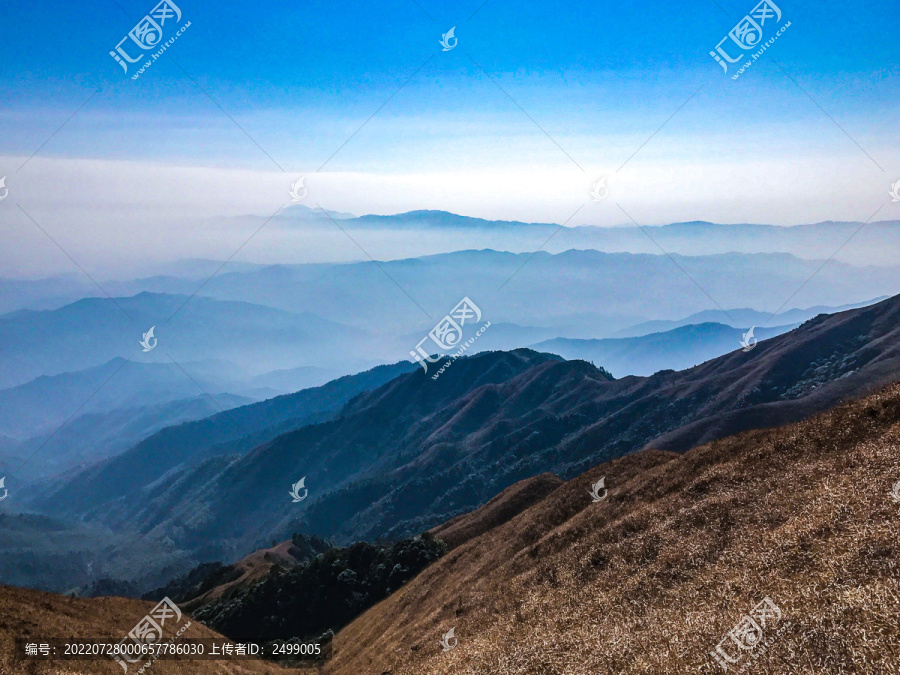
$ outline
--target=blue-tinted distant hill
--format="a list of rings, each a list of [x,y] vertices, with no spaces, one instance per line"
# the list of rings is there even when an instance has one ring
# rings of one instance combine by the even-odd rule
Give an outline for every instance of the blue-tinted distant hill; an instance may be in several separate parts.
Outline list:
[[[361,263],[273,266],[246,273],[223,273],[211,280],[203,290],[204,294],[314,315],[388,336],[428,330],[466,295],[479,305],[488,321],[554,329],[560,337],[608,337],[617,331],[649,319],[669,320],[716,308],[703,289],[722,307],[749,307],[774,311],[790,299],[790,307],[821,305],[836,306],[900,291],[900,267],[857,267],[833,260],[826,265],[786,254],[754,254],[730,253],[693,257],[569,250],[555,255],[545,252],[519,254],[492,250],[470,250],[412,259]],[[397,356],[405,355],[412,346],[405,346]]]
[[[553,223],[529,223],[514,221],[490,221],[431,209],[391,215],[332,214],[340,224],[376,261],[397,261],[483,249],[523,255],[539,250],[554,254],[576,249],[615,254],[622,253],[660,255],[660,249],[637,227],[560,226]],[[756,224],[720,224],[698,221],[649,227],[646,231],[667,253],[688,258],[737,254],[786,254],[808,261],[829,259],[835,254],[835,262],[863,266],[894,266],[900,258],[900,221],[884,221],[865,224],[854,222],[826,222],[788,227]],[[245,216],[225,220],[232,226],[252,231],[266,222],[266,229],[290,240],[293,235],[307,249],[329,251],[325,258],[315,255],[303,259],[318,263],[324,269],[363,257],[327,216],[301,205],[293,205],[267,223],[268,216]],[[250,273],[267,267],[259,264],[202,260],[186,260],[159,264],[142,279],[101,280],[101,285],[113,296],[129,296],[143,291],[191,295],[215,272],[218,276]],[[55,308],[79,298],[103,295],[85,276],[73,274],[38,280],[0,279],[0,312],[26,308],[36,309]],[[819,304],[841,305],[878,295],[892,295],[900,291],[900,286],[862,293],[857,297],[836,297],[823,302],[802,299],[800,306]],[[753,295],[754,279],[739,276],[730,281],[749,284],[739,302],[718,300],[723,307],[764,307]],[[464,274],[464,268],[456,265],[444,282]],[[212,294],[205,287],[202,293],[225,299],[235,299],[239,296]],[[638,321],[671,317],[648,315]],[[853,246],[843,246],[852,236]],[[415,295],[415,287],[404,286]],[[682,315],[698,311],[693,307]],[[829,273],[831,262],[822,272]]]
[[[175,549],[169,542],[128,532],[112,532],[107,528],[30,513],[13,513],[7,502],[15,496],[11,492],[0,515],[0,577],[5,585],[36,588],[64,593],[74,591],[77,587],[106,579],[127,580],[142,586],[152,587],[197,564],[196,560]]]
[[[684,326],[663,332],[630,338],[614,338],[593,340],[558,338],[537,343],[532,347],[537,350],[557,354],[567,359],[580,359],[601,365],[617,378],[632,375],[648,376],[663,370],[684,370],[737,349],[741,349],[740,340],[747,329],[735,328],[717,323],[703,323]],[[755,328],[754,335],[759,341],[793,330],[797,326],[777,326],[770,328]]]
[[[341,216],[339,220],[342,229],[350,233],[370,255],[379,260],[418,257],[468,249],[490,249],[515,252],[547,251],[555,254],[570,249],[591,249],[611,253],[622,252],[659,254],[659,247],[644,233],[623,217],[621,227],[578,226],[578,218],[561,228],[558,224],[483,219],[437,210],[418,210],[399,214],[383,215]],[[781,226],[761,224],[722,224],[700,221],[657,225],[648,223],[652,237],[666,252],[687,256],[715,255],[729,253],[786,253],[806,259],[828,259],[837,252],[836,260],[861,265],[893,265],[900,257],[899,221],[868,222],[861,230],[862,222],[827,222]],[[302,229],[305,238],[331,233],[336,239],[318,239],[333,248],[338,237],[344,237],[329,219],[316,210],[295,204],[268,222],[265,228],[288,233]],[[262,224],[269,216],[246,216],[238,219],[242,227],[250,230]],[[841,247],[852,237],[854,245]]]
[[[225,410],[248,403],[248,399],[230,394],[216,394],[213,399],[205,395],[135,407],[115,408],[105,412],[88,412],[77,416],[60,428],[54,426],[50,430],[23,441],[0,443],[0,464],[6,472],[15,471],[17,479],[33,481],[58,475],[68,470],[96,462],[118,454],[165,427],[205,418]]]
[[[883,296],[871,300],[834,307],[818,306],[801,309],[793,309],[781,312],[776,315],[747,308],[730,309],[726,312],[721,310],[705,310],[679,320],[669,321],[649,321],[618,331],[610,337],[621,338],[634,337],[667,331],[678,327],[703,323],[718,323],[728,325],[736,328],[748,326],[779,326],[799,324],[820,314],[830,314],[871,305],[887,298]]]
[[[170,362],[141,363],[117,357],[104,364],[78,371],[49,376],[41,376],[25,384],[0,391],[0,433],[20,439],[34,435],[38,432],[50,432],[72,415],[103,412],[115,409],[132,408],[191,398],[208,393],[217,398],[224,392],[218,383],[194,372],[189,362],[184,368],[192,374],[193,380],[178,367]],[[220,404],[224,407],[251,402],[245,397],[231,396]]]
[[[0,387],[6,388],[27,382],[41,375],[51,375],[98,366],[118,357],[144,362],[185,362],[218,358],[230,361],[248,374],[259,374],[280,368],[341,365],[344,373],[353,369],[355,355],[361,353],[371,341],[368,332],[306,313],[293,313],[245,302],[224,301],[202,296],[193,297],[143,292],[131,297],[82,299],[58,309],[42,311],[21,310],[0,316],[0,356],[5,366],[0,376]],[[154,325],[158,345],[152,352],[144,353],[139,344],[141,335]],[[292,289],[282,288],[279,292],[288,295]]]

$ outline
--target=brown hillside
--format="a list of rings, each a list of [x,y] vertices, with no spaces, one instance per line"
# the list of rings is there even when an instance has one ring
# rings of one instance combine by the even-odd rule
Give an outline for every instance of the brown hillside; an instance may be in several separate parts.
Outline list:
[[[78,598],[7,586],[0,586],[0,675],[56,675],[97,674],[122,675],[123,669],[112,660],[64,661],[14,661],[14,639],[19,638],[39,640],[53,638],[110,639],[120,641],[157,603],[116,597],[92,598]],[[190,661],[158,660],[146,671],[155,675],[174,674],[287,675],[291,673],[308,673],[313,671],[307,670],[285,669],[272,664],[259,661]],[[190,626],[182,635],[186,638],[211,638],[220,636],[184,614],[179,626],[192,621]],[[129,667],[129,673],[136,673],[140,665]]]
[[[379,675],[486,674],[725,673],[709,654],[762,598],[769,596],[782,612],[781,620],[770,618],[763,635],[771,646],[755,660],[749,653],[727,672],[778,673],[900,673],[900,505],[889,493],[900,474],[900,384],[883,391],[796,424],[772,430],[752,431],[704,445],[681,456],[650,449],[599,466],[559,487],[514,518],[457,547],[387,599],[367,612],[335,636],[335,659],[324,671],[331,675]],[[606,475],[608,498],[594,504],[588,493],[591,482]],[[444,653],[438,640],[453,627],[459,645]],[[735,652],[734,643],[725,642],[725,652]]]
[[[566,481],[552,474],[546,473],[535,477],[518,482],[503,491],[480,508],[470,513],[460,515],[430,530],[433,535],[442,539],[452,549],[489,530],[506,522],[546,496]]]

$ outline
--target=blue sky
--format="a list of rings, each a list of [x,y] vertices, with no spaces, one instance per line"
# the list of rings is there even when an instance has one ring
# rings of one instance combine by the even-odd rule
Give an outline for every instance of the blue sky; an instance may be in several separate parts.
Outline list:
[[[135,82],[107,54],[155,3],[138,0],[94,1],[7,4],[0,30],[0,94],[7,103],[0,115],[0,170],[13,190],[50,221],[61,217],[60,191],[79,195],[65,212],[76,228],[81,209],[114,219],[153,206],[140,194],[143,175],[169,167],[156,184],[162,207],[191,217],[267,213],[289,183],[303,174],[328,208],[359,213],[439,208],[485,217],[562,221],[598,176],[610,175],[611,190],[633,206],[647,224],[696,219],[787,224],[830,219],[864,220],[900,174],[897,149],[900,48],[896,39],[896,2],[777,3],[791,26],[768,51],[790,76],[764,57],[736,82],[724,74],[708,53],[755,3],[742,1],[513,3],[506,0],[446,2],[394,0],[378,3],[305,2],[177,2],[190,27],[167,52],[209,95],[204,94],[178,66],[163,57]],[[622,225],[621,213],[610,203],[581,214],[579,224]],[[199,168],[214,172],[222,198],[210,200],[188,175]],[[437,41],[454,25],[458,47],[443,53]],[[46,139],[99,88],[98,92],[55,136]],[[360,130],[319,173],[315,172],[356,130]],[[39,154],[18,172],[19,165],[46,141]]]

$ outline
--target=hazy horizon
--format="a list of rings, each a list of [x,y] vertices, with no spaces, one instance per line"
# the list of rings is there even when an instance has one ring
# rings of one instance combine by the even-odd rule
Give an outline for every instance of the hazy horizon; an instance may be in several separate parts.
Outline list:
[[[57,272],[72,266],[47,237],[86,269],[189,257],[225,258],[245,243],[254,229],[226,229],[222,221],[249,215],[265,218],[291,203],[290,187],[304,177],[303,204],[342,212],[388,214],[431,208],[493,220],[610,226],[688,222],[797,224],[833,221],[860,222],[900,218],[888,191],[900,178],[894,108],[900,94],[894,34],[883,18],[894,8],[885,1],[844,5],[853,20],[836,21],[821,8],[780,4],[779,26],[791,25],[738,80],[709,54],[749,8],[735,1],[674,12],[662,2],[636,7],[578,2],[546,11],[494,1],[416,3],[403,0],[336,13],[329,3],[277,4],[248,18],[245,7],[229,0],[214,7],[179,4],[184,31],[144,73],[125,72],[109,54],[148,7],[134,0],[87,13],[49,6],[9,7],[0,52],[5,67],[0,89],[8,103],[0,115],[0,173],[10,194],[0,204],[7,243],[0,276],[28,268]],[[317,242],[277,240],[266,226],[234,259],[259,260],[267,249],[299,261]],[[46,45],[66,44],[52,59],[30,46],[30,35],[46,32]],[[589,191],[605,176],[606,198],[594,202]],[[440,40],[452,26],[457,42],[444,51]]]

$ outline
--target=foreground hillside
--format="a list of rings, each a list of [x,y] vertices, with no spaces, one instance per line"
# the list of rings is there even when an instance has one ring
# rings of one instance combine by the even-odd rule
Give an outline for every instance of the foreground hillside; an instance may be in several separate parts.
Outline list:
[[[53,638],[113,639],[120,642],[157,603],[121,598],[77,598],[0,585],[0,674],[28,673],[32,675],[123,674],[123,669],[112,660],[58,661],[30,661],[26,663],[14,660],[14,639],[19,638],[38,641]],[[291,673],[310,673],[310,670],[285,669],[271,663],[249,660],[229,662],[206,660],[185,661],[158,660],[146,671],[156,675],[171,674],[287,675]],[[185,638],[210,638],[221,637],[184,613],[176,625],[178,630],[190,623],[181,635]],[[129,673],[136,673],[140,667],[139,663],[129,669]]]
[[[397,675],[466,674],[659,673],[724,672],[710,654],[718,646],[735,661],[726,672],[785,673],[900,673],[900,501],[889,494],[900,473],[900,384],[796,424],[773,430],[752,431],[704,445],[682,455],[649,449],[601,465],[555,488],[545,479],[518,492],[550,491],[511,519],[497,518],[498,504],[488,504],[457,525],[474,536],[458,536],[456,547],[394,594],[365,613],[335,636],[335,660],[324,670],[331,675],[368,673]],[[768,647],[742,650],[726,636],[737,625],[747,626],[752,613]],[[592,483],[605,476],[608,496],[596,503],[588,493]],[[444,652],[439,640],[453,627],[458,644]],[[777,608],[766,613],[750,611],[768,596]],[[736,634],[746,648],[758,632]]]

